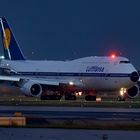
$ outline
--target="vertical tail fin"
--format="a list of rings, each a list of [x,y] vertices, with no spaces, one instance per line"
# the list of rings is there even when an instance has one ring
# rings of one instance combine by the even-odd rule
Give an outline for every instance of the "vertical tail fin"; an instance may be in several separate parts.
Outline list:
[[[21,50],[20,49],[20,48],[11,30],[5,18],[0,18],[0,26],[2,34],[2,40],[4,52],[4,55],[5,59],[14,60],[25,60],[25,59]]]

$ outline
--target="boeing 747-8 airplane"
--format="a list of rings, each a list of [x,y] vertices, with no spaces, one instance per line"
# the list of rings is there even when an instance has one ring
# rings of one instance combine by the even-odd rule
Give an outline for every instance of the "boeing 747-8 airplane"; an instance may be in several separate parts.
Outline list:
[[[1,60],[0,66],[1,72],[0,80],[10,82],[14,85],[18,86],[23,93],[28,96],[40,97],[42,99],[51,99],[52,95],[47,94],[48,90],[53,92],[53,99],[60,99],[64,95],[66,99],[76,99],[75,92],[81,92],[85,93],[85,99],[89,100],[93,100],[96,96],[96,92],[101,91],[119,91],[121,99],[124,99],[124,95],[132,98],[136,97],[139,93],[139,89],[136,83],[139,79],[139,75],[134,67],[127,58],[123,57],[112,56],[105,56],[101,57],[93,56],[81,58],[69,61],[42,61],[26,60],[21,50],[18,45],[12,32],[5,18],[0,18],[0,25],[2,33],[2,40],[4,51],[5,60]]]

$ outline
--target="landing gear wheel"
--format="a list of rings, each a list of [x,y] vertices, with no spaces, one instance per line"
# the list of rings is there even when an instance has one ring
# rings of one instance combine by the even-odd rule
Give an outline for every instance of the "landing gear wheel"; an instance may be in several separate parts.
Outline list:
[[[121,96],[118,96],[117,99],[117,101],[125,101],[125,98]]]
[[[86,95],[85,98],[85,100],[90,101],[96,101],[96,96]]]
[[[76,96],[71,94],[67,94],[66,92],[65,96],[65,100],[76,100]]]
[[[45,96],[46,95],[40,97],[42,98],[39,99],[44,100],[60,100],[62,96],[60,95],[47,95]]]

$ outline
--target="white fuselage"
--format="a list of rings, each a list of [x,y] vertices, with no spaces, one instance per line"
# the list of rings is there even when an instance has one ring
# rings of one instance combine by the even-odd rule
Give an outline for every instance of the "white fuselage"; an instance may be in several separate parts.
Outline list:
[[[110,57],[94,57],[90,56],[92,57],[88,57],[77,59],[70,61],[38,61],[24,60],[19,61],[3,60],[1,61],[1,65],[2,67],[6,67],[17,72],[18,73],[13,75],[19,75],[25,77],[31,77],[31,78],[35,77],[41,79],[60,79],[64,80],[66,79],[74,81],[79,81],[79,83],[82,83],[83,88],[89,89],[102,90],[117,90],[121,88],[122,87],[129,88],[136,84],[130,78],[130,74],[136,70],[132,64],[131,64],[127,58],[121,57],[112,58]]]

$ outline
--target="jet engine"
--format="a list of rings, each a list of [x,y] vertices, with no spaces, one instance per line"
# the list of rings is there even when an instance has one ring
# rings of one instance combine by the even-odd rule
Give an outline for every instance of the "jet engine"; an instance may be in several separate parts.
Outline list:
[[[139,87],[136,85],[127,90],[128,97],[130,98],[134,98],[138,96],[139,94]]]
[[[24,94],[28,96],[39,97],[41,95],[42,91],[42,86],[40,84],[36,83],[33,82],[33,81],[29,81],[25,83],[21,86],[20,90],[24,93]]]

